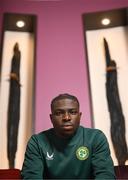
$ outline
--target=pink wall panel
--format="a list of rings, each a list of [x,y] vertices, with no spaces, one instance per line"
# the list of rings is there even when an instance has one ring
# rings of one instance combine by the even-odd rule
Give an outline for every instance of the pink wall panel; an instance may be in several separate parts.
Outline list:
[[[0,4],[3,4],[2,8],[2,12],[7,12],[28,13],[37,15],[38,20],[37,23],[37,46],[36,53],[37,51],[36,62],[36,83],[35,106],[36,110],[35,115],[35,131],[37,132],[46,129],[52,126],[49,119],[50,107],[50,102],[53,97],[61,93],[67,92],[76,95],[80,101],[81,105],[81,110],[83,113],[81,124],[86,126],[91,127],[90,103],[89,98],[88,82],[86,60],[85,48],[84,41],[84,34],[82,24],[82,14],[88,12],[99,11],[116,8],[124,7],[128,6],[128,1],[124,0],[97,0],[93,1],[87,0],[70,0],[50,1],[42,2],[44,1],[14,0],[1,0]],[[2,15],[0,15],[0,24],[3,24],[1,19]]]

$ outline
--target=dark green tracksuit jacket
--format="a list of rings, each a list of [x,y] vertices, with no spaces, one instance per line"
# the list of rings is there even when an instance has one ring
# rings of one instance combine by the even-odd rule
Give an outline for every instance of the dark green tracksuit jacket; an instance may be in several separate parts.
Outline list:
[[[23,179],[81,179],[103,179],[101,180],[110,179],[115,179],[113,164],[110,154],[109,146],[106,138],[104,134],[100,130],[87,128],[80,126],[75,134],[72,138],[68,139],[62,139],[57,137],[54,132],[53,128],[42,132],[38,134],[31,137],[28,143],[25,155],[25,159],[23,165],[22,171],[22,175]]]

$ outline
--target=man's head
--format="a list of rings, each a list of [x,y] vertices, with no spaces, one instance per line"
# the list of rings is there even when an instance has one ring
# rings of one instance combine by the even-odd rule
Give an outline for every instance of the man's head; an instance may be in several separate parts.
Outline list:
[[[79,103],[78,99],[74,96],[69,94],[60,94],[60,95],[54,98],[51,103],[51,112],[50,117],[55,131],[58,136],[65,138],[72,136],[76,131],[79,126],[80,122],[81,114],[81,112],[79,112]]]

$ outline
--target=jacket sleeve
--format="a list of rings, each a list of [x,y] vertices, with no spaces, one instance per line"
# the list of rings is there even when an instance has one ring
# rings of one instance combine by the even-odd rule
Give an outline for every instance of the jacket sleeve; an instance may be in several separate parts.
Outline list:
[[[22,168],[21,173],[22,179],[30,179],[28,180],[33,179],[43,179],[44,163],[43,156],[41,156],[38,140],[37,141],[36,135],[33,135],[30,139],[27,145],[26,151],[25,153],[25,157]]]
[[[92,158],[92,164],[94,175],[95,180],[100,179],[104,180],[107,179],[111,180],[116,179],[114,171],[114,167],[112,159],[110,153],[109,145],[106,137],[103,133],[99,130],[95,137],[94,142]]]

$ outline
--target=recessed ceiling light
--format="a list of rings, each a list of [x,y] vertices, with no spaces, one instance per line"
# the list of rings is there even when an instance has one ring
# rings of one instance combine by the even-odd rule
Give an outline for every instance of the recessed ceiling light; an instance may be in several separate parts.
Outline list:
[[[110,23],[110,19],[106,18],[102,19],[101,23],[104,25],[109,25]]]
[[[20,20],[16,22],[16,26],[20,28],[24,27],[25,26],[25,22],[21,20]]]

